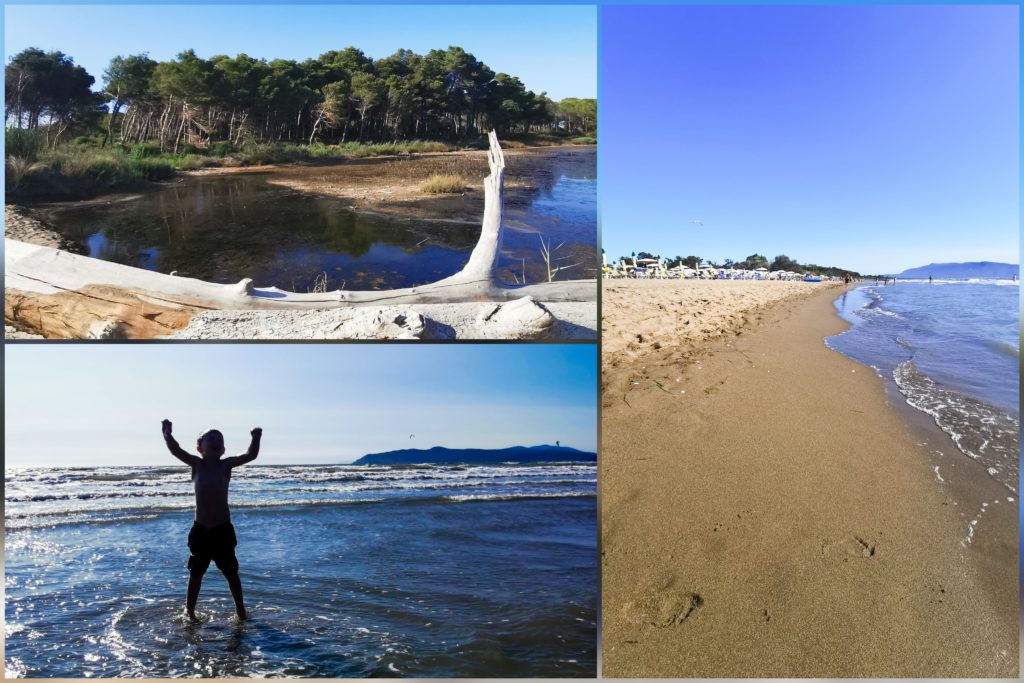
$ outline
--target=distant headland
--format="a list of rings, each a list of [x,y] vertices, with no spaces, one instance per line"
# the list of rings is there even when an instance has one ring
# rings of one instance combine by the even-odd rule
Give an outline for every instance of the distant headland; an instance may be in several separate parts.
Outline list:
[[[924,266],[905,270],[895,276],[899,278],[912,279],[925,279],[929,277],[944,279],[969,279],[973,278],[986,279],[1004,279],[1019,278],[1019,264],[1014,264],[984,261],[980,262],[950,263],[934,263]]]
[[[510,462],[521,463],[556,462],[596,462],[597,456],[595,452],[588,452],[558,445],[540,445],[531,447],[517,446],[500,449],[455,449],[438,446],[428,449],[404,449],[365,455],[352,463],[358,465],[445,464],[490,464]]]

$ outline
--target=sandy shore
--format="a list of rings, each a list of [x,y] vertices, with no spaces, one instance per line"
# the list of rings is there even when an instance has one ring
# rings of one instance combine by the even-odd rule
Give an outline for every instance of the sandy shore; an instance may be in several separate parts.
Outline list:
[[[962,464],[957,486],[936,480],[926,425],[907,420],[874,372],[828,349],[821,340],[846,328],[831,306],[839,291],[794,282],[607,282],[603,302],[604,327],[601,485],[603,612],[603,676],[616,677],[1016,677],[1018,669],[1017,504]],[[967,507],[988,496],[985,537],[966,543]]]
[[[550,302],[539,308],[531,305],[525,315],[510,322],[497,320],[491,315],[498,305],[493,303],[416,304],[405,306],[350,308],[304,311],[208,311],[194,316],[187,325],[168,337],[174,339],[254,340],[277,339],[419,339],[434,340],[477,339],[557,339],[596,340],[597,302]]]
[[[21,208],[10,205],[4,205],[4,236],[13,239],[33,244],[67,250],[70,246],[69,242],[57,232],[42,222],[30,216]]]

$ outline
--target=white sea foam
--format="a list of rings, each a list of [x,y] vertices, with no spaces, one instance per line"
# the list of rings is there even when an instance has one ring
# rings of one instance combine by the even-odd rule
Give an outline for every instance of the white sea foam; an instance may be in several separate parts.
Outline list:
[[[941,386],[932,378],[919,372],[911,360],[898,365],[892,375],[908,404],[932,416],[936,424],[948,434],[961,452],[984,466],[989,474],[1012,492],[1016,492],[1019,470],[1019,420],[990,405]]]
[[[482,466],[452,465],[386,466],[298,466],[248,467],[237,470],[232,482],[232,508],[290,507],[410,501],[456,502],[462,500],[593,494],[597,483],[595,463],[511,464]],[[190,510],[194,505],[194,496],[184,468],[38,468],[9,472],[5,494],[5,529],[12,531],[81,523],[96,524],[123,523],[149,519],[160,514]],[[482,495],[458,497],[459,491],[479,491]]]

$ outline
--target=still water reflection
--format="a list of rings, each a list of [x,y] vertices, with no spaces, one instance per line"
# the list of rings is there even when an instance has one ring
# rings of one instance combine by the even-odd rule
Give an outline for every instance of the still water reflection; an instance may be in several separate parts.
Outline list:
[[[479,236],[480,224],[405,218],[352,211],[340,200],[295,191],[266,182],[272,174],[249,173],[233,175],[184,178],[168,187],[126,200],[104,204],[64,204],[45,207],[46,221],[92,257],[141,268],[227,284],[250,276],[258,287],[273,286],[296,292],[311,291],[325,280],[328,289],[369,290],[418,286],[453,275],[463,268]],[[547,280],[547,271],[541,255],[541,236],[552,250],[552,265],[565,266],[556,279],[594,278],[596,271],[596,153],[592,150],[553,153],[534,186],[506,194],[505,230],[499,266],[501,278],[506,282]]]

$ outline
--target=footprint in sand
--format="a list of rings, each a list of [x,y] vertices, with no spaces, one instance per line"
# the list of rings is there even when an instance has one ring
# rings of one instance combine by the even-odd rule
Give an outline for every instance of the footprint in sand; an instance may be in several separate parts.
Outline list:
[[[929,601],[932,604],[943,604],[947,598],[947,588],[942,584],[937,584],[935,585],[925,585],[930,594]]]
[[[868,536],[852,535],[829,541],[821,542],[821,555],[826,558],[846,562],[851,558],[872,558],[876,556],[877,546],[874,540]]]
[[[628,622],[639,625],[648,625],[662,628],[678,626],[694,615],[704,605],[704,599],[696,592],[665,592],[646,596],[637,600],[628,602],[623,608],[623,616]]]
[[[754,510],[751,508],[747,508],[735,514],[735,520],[730,520],[731,523],[738,526],[742,524],[745,518],[748,522],[754,517]],[[718,522],[713,525],[712,532],[727,531],[731,528],[729,525],[723,522]]]

